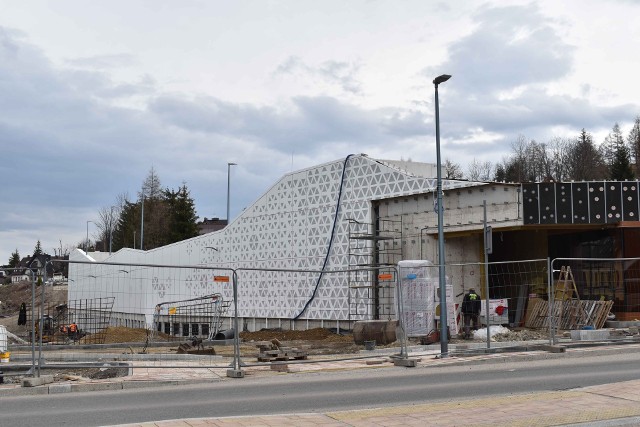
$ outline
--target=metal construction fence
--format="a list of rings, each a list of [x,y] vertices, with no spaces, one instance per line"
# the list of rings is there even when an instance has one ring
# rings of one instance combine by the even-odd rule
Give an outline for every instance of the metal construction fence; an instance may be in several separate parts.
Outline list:
[[[98,360],[144,360],[146,368],[226,368],[228,376],[241,377],[245,366],[267,366],[280,363],[319,363],[380,357],[379,353],[362,353],[347,333],[354,325],[349,320],[348,290],[332,289],[319,279],[344,283],[351,272],[366,270],[384,274],[385,287],[393,289],[396,301],[393,311],[398,323],[395,357],[408,358],[411,340],[411,355],[433,354],[435,346],[429,346],[423,338],[438,328],[440,303],[438,265],[424,265],[434,305],[415,305],[416,289],[410,287],[415,274],[390,266],[327,271],[168,265],[74,261],[54,261],[73,264],[74,276],[70,278],[66,298],[48,296],[48,286],[32,286],[30,312],[21,336],[29,345],[11,344],[12,359],[25,365],[35,375],[53,366],[60,369],[92,366]],[[485,263],[454,263],[446,265],[446,294],[450,342],[460,346],[452,351],[463,352],[469,345],[458,337],[464,328],[460,305],[463,295],[472,287],[483,297],[478,326],[486,327],[486,337],[476,336],[475,349],[522,346],[522,341],[553,344],[565,337],[567,331],[602,328],[612,311],[620,318],[636,317],[639,311],[640,259],[576,259],[566,258]],[[241,331],[329,329],[346,336],[341,347],[330,345],[314,353],[323,343],[282,350],[261,342],[240,341]],[[426,318],[420,333],[411,333],[409,319]],[[490,332],[499,325],[508,330],[504,337],[496,337]],[[621,337],[612,335],[603,338],[613,340]]]

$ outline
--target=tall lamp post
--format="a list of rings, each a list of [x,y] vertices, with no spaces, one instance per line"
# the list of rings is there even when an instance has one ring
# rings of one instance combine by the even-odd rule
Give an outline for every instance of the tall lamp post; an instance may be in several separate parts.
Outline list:
[[[85,249],[85,253],[88,254],[89,242],[89,236],[88,238],[89,232],[89,223],[94,223],[95,226],[95,224],[93,221],[89,220],[87,220],[86,223],[86,234]]]
[[[441,357],[448,357],[448,329],[447,312],[446,289],[445,262],[443,223],[443,216],[442,187],[441,164],[440,143],[439,110],[438,86],[451,78],[451,75],[444,74],[435,78],[433,82],[435,89],[435,118],[436,128],[437,182],[437,205],[438,227],[438,252],[439,274],[440,310],[440,329]]]
[[[231,166],[236,165],[238,164],[230,162],[229,164],[228,162],[228,168],[227,197],[227,210],[226,215],[227,225],[229,224],[230,220],[230,172]]]

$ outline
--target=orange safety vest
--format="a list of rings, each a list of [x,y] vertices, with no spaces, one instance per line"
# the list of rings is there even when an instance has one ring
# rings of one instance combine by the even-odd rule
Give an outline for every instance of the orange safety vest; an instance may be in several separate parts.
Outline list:
[[[67,326],[63,325],[61,327],[60,325],[60,330],[61,332],[66,333],[67,331]]]
[[[77,325],[74,323],[73,322],[70,326],[70,332],[76,332],[77,330]]]

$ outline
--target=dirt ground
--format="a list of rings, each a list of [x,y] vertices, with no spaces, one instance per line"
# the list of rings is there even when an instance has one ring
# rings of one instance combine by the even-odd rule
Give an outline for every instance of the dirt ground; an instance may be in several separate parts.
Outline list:
[[[316,328],[307,330],[288,330],[272,329],[253,332],[241,332],[240,337],[242,341],[242,354],[256,353],[256,343],[277,339],[284,346],[303,349],[312,354],[354,353],[363,349],[363,345],[355,345],[352,334],[337,334],[323,328]],[[18,284],[0,285],[0,325],[6,326],[8,331],[18,336],[27,337],[29,332],[26,326],[17,326],[17,320],[20,304],[24,302],[29,306],[31,302],[31,286],[28,282]],[[148,331],[144,329],[117,327],[109,327],[105,332],[104,344],[115,343],[137,343],[142,347],[147,340]],[[522,341],[547,338],[547,331],[525,330],[516,330],[494,336],[494,341]],[[47,305],[63,303],[67,301],[67,286],[44,286]],[[171,337],[159,332],[154,336],[153,341],[170,341]],[[216,346],[216,352],[223,355],[230,350],[220,346]],[[42,286],[36,288],[36,303],[40,302]],[[175,351],[181,342],[188,342],[188,337],[181,341],[176,341],[176,348],[168,351]],[[163,349],[153,350],[151,345],[147,352],[167,351],[167,347]],[[449,342],[455,343],[459,341],[454,335]],[[399,346],[398,341],[387,346],[390,347]],[[143,350],[136,348],[131,350],[137,352]]]

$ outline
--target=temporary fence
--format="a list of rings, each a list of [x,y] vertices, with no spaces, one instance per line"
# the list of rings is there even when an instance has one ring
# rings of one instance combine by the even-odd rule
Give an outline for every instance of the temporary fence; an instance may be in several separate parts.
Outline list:
[[[407,268],[381,267],[321,271],[257,268],[231,268],[195,265],[163,265],[76,261],[54,261],[73,264],[67,301],[47,300],[43,291],[37,304],[35,286],[32,296],[33,315],[28,316],[27,341],[31,340],[31,367],[37,375],[42,367],[77,368],[101,358],[123,359],[123,348],[131,357],[145,354],[145,367],[156,368],[191,367],[198,368],[226,368],[228,376],[241,377],[245,366],[268,366],[273,363],[320,363],[339,360],[337,355],[308,358],[304,348],[280,348],[277,343],[240,342],[240,332],[245,330],[278,329],[286,330],[327,328],[339,333],[352,327],[347,289],[332,287],[329,283],[345,284],[354,270],[378,272],[378,280],[385,280],[395,296],[394,316],[399,322],[397,357],[408,358],[408,338],[415,339],[424,346],[411,350],[414,355],[433,351],[422,338],[438,330],[440,318],[439,267],[422,261]],[[485,346],[520,346],[522,340],[554,343],[560,330],[601,326],[610,310],[631,315],[639,310],[637,285],[640,281],[637,259],[537,259],[518,261],[485,263],[454,263],[445,265],[448,329],[453,340],[465,329],[460,307],[463,295],[473,287],[482,297],[479,326],[488,326]],[[504,337],[505,343],[498,343],[489,333],[498,324],[512,331],[531,330],[538,333]],[[344,359],[376,357],[372,354],[339,356]],[[37,329],[51,319],[48,336]],[[28,357],[28,348],[16,346],[17,353]],[[68,334],[72,322],[79,328],[73,336]],[[602,289],[608,290],[614,298],[602,297]],[[425,304],[415,304],[424,297]],[[614,283],[604,282],[608,276]]]
[[[35,374],[46,368],[70,369],[93,365],[96,360],[106,358],[114,360],[126,359],[122,349],[131,357],[145,354],[145,367],[160,368],[184,367],[205,368],[226,368],[229,376],[242,376],[242,367],[250,365],[244,359],[254,358],[258,349],[255,343],[240,345],[239,333],[241,329],[248,329],[250,320],[252,330],[264,328],[303,329],[310,327],[335,327],[338,333],[349,327],[345,320],[349,308],[345,305],[344,318],[340,319],[340,307],[331,306],[325,286],[319,286],[321,279],[346,284],[346,277],[353,269],[322,271],[315,270],[237,269],[195,265],[188,266],[79,261],[53,261],[69,263],[70,267],[68,298],[66,302],[48,300],[43,293],[39,304],[34,301],[35,313],[33,321],[36,332],[37,356],[32,352],[32,369]],[[266,308],[280,314],[279,319],[267,317],[257,323],[255,314]],[[309,360],[305,357],[293,357],[305,363],[324,361],[320,359]],[[61,331],[69,331],[72,324],[78,326],[71,337]],[[405,351],[400,350],[399,354],[406,354],[406,342],[401,333],[400,340]],[[47,325],[46,335],[38,330],[40,324]],[[89,325],[102,325],[99,331],[92,330]],[[27,356],[27,347],[22,347],[23,359]],[[98,301],[100,306],[87,306]],[[82,302],[80,308],[74,301]]]
[[[587,339],[606,341],[623,341],[635,334],[629,331],[628,327],[637,328],[640,317],[640,258],[558,258],[551,261],[552,280],[550,297],[548,303],[551,308],[549,323],[553,331],[575,329],[574,337],[580,340]],[[615,331],[605,330],[594,332],[584,332],[599,329],[608,324],[616,327]]]

